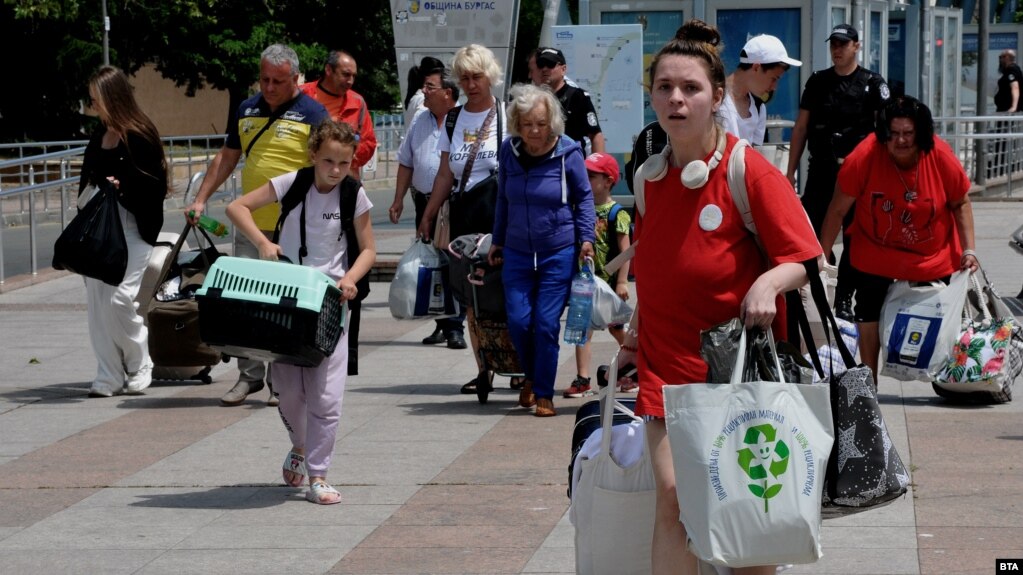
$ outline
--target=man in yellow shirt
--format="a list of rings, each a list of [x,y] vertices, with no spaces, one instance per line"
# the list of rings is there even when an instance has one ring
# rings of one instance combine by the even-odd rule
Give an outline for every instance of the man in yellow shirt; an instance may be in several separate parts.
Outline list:
[[[323,106],[302,93],[298,87],[299,65],[297,54],[288,46],[274,43],[261,54],[259,82],[260,92],[244,101],[237,110],[236,123],[228,126],[226,141],[209,165],[194,202],[185,211],[187,219],[194,223],[205,209],[206,201],[233,173],[244,152],[246,161],[242,171],[242,189],[244,194],[254,190],[276,176],[297,170],[310,164],[307,143],[310,129],[329,117]],[[264,362],[238,358],[239,380],[221,399],[223,405],[239,405],[250,395],[270,384],[270,374]],[[253,215],[258,227],[269,239],[279,216],[279,205],[274,204],[257,210]],[[258,258],[258,249],[241,234],[234,234],[234,256]],[[277,399],[271,390],[268,405],[277,405]]]

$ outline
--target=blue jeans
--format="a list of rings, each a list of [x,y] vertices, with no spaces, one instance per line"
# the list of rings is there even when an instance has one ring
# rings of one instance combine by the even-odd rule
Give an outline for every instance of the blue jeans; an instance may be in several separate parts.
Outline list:
[[[571,245],[559,250],[536,253],[523,252],[506,247],[502,250],[504,259],[502,278],[506,300],[509,333],[518,354],[526,379],[533,381],[533,391],[537,398],[553,398],[555,381],[558,364],[560,321],[569,293],[574,269],[575,247]]]

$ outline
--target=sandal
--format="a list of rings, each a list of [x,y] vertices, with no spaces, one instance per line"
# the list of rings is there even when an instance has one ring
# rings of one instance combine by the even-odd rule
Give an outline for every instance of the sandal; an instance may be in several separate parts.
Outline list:
[[[304,455],[291,451],[287,455],[282,468],[282,474],[284,481],[288,486],[295,487],[301,486],[305,480],[307,473]]]
[[[537,417],[551,417],[556,415],[556,412],[554,408],[552,399],[548,398],[536,398],[536,407],[534,415]]]
[[[473,378],[472,380],[460,387],[460,394],[475,395],[477,392],[477,379]]]
[[[306,494],[306,498],[308,501],[322,505],[330,505],[338,503],[342,500],[339,492],[325,481],[315,481],[310,487]]]
[[[533,407],[536,403],[535,395],[532,390],[532,382],[525,380],[519,395],[519,404],[521,407],[528,408]]]
[[[510,389],[516,391],[521,390],[525,382],[525,378],[516,376],[511,378],[509,384]]]

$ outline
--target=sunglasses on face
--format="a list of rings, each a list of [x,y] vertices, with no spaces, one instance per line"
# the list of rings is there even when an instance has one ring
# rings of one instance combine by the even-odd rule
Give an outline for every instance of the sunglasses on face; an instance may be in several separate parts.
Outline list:
[[[541,61],[537,60],[537,69],[552,69],[559,65],[557,62],[545,61],[547,60]]]

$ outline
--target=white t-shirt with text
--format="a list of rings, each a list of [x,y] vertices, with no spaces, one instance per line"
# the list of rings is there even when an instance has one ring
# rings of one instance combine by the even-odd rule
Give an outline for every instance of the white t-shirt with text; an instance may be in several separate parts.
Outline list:
[[[463,107],[458,116],[451,140],[448,139],[447,130],[445,126],[438,142],[438,151],[449,152],[449,165],[457,183],[461,181],[462,175],[477,133],[489,112],[485,110],[481,112],[469,112]],[[468,190],[497,171],[498,153],[502,139],[508,137],[507,124],[504,113],[504,109],[498,102],[498,112],[501,116],[501,131],[500,140],[497,131],[497,113],[491,122],[486,141],[481,144],[464,190]],[[458,190],[457,185],[454,191]]]

